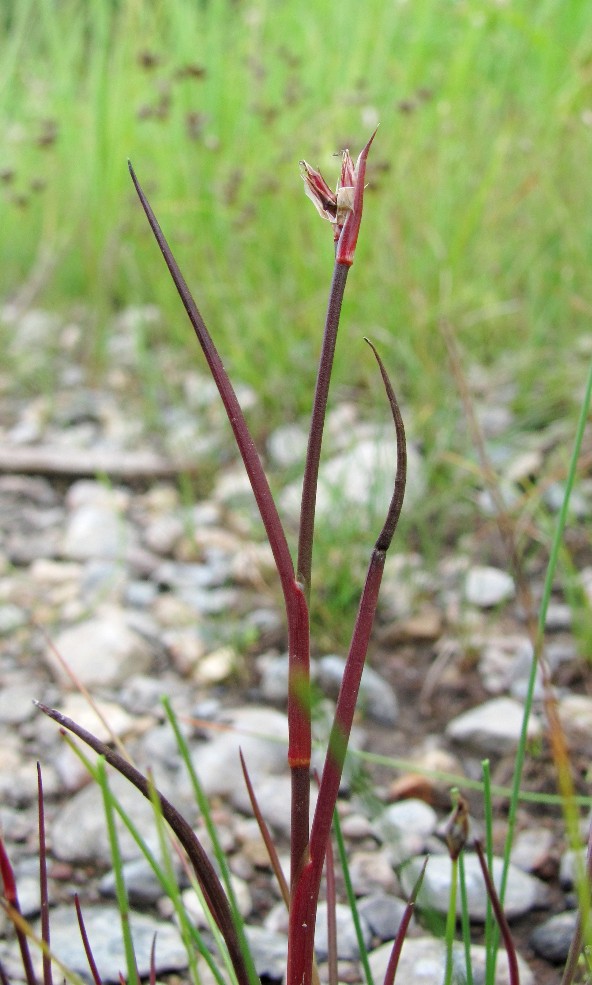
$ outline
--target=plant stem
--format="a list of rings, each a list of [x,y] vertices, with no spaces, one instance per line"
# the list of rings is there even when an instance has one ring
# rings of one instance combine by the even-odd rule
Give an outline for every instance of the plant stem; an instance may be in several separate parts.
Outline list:
[[[458,873],[458,858],[456,857],[451,860],[451,873],[450,894],[446,925],[446,963],[444,985],[451,985],[453,969],[453,950],[456,921],[456,908]]]
[[[336,261],[329,295],[324,334],[316,381],[302,491],[297,568],[297,577],[302,586],[307,602],[310,596],[312,558],[316,501],[319,465],[328,396],[341,310],[349,266]]]

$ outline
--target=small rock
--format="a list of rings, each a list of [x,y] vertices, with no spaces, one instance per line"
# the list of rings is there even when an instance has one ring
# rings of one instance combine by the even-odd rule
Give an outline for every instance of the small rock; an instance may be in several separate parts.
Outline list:
[[[389,805],[376,819],[373,826],[375,833],[388,847],[391,864],[397,866],[407,859],[422,852],[430,835],[436,830],[437,816],[434,810],[422,800],[409,799]]]
[[[52,854],[62,861],[97,864],[107,867],[112,865],[111,851],[106,826],[101,789],[93,783],[71,796],[57,812],[51,825]],[[109,777],[110,788],[148,842],[156,847],[157,841],[154,829],[154,816],[151,804],[122,776],[116,774]],[[118,822],[120,848],[123,859],[127,861],[138,857],[139,849],[129,832]]]
[[[30,679],[28,683],[22,682],[5,685],[0,689],[0,723],[7,725],[18,725],[31,719],[35,713],[35,707],[31,701],[36,695],[39,684]]]
[[[263,927],[253,926],[247,926],[245,930],[257,974],[264,980],[268,979],[279,982],[283,981],[286,972],[287,954],[287,939],[285,935],[274,932]]]
[[[196,663],[194,671],[194,677],[197,683],[207,686],[219,684],[227,680],[237,671],[239,664],[239,657],[234,647],[225,646],[202,656]]]
[[[228,716],[230,728],[214,735],[208,743],[201,743],[192,755],[203,787],[207,795],[232,795],[238,790],[243,791],[245,786],[239,756],[239,748],[241,749],[255,789],[260,778],[285,773],[287,758],[287,717],[278,711],[263,707],[248,706],[235,709]]]
[[[592,733],[592,697],[579,694],[568,694],[560,698],[558,705],[558,713],[563,727],[568,734],[589,737]]]
[[[398,716],[398,706],[396,696],[390,685],[375,671],[367,665],[363,669],[359,690],[358,703],[359,709],[372,720],[386,726],[394,725]],[[330,696],[336,698],[340,687],[346,662],[344,658],[336,655],[326,655],[318,663],[317,679],[320,687]]]
[[[373,935],[384,941],[393,940],[396,936],[407,907],[406,902],[394,896],[383,893],[376,893],[367,896],[359,901],[358,906],[359,913],[364,917]]]
[[[476,647],[481,649],[479,664],[480,677],[486,689],[493,694],[500,694],[510,690],[517,699],[522,695],[514,693],[526,688],[530,677],[533,655],[532,643],[527,636],[507,634],[506,635],[489,637],[484,641],[475,641]],[[537,668],[536,693],[537,697],[542,697],[543,691],[541,668]]]
[[[564,889],[569,889],[574,886],[579,875],[583,878],[585,874],[586,856],[586,851],[583,849],[569,849],[563,853],[561,858],[559,875],[560,883]]]
[[[192,888],[188,888],[182,894],[183,905],[187,913],[194,922],[200,927],[204,928],[209,926],[209,921],[208,916],[204,910],[198,897]],[[252,898],[246,881],[231,873],[231,883],[239,911],[244,918],[248,917],[251,912],[253,905]]]
[[[156,937],[155,953],[156,973],[184,970],[188,964],[188,957],[179,932],[172,924],[147,915],[131,911],[130,920],[138,973],[142,977],[148,977],[150,970],[150,958],[153,942]],[[114,906],[87,906],[83,904],[82,911],[86,930],[100,977],[104,982],[118,983],[120,972],[126,973],[126,961],[122,938],[120,914]],[[86,956],[77,926],[76,914],[73,906],[59,906],[51,910],[51,941],[52,951],[70,969],[87,979],[90,973]]]
[[[382,429],[374,429],[374,434],[360,438],[353,446],[320,464],[317,500],[317,515],[327,523],[342,519],[345,512],[355,510],[361,526],[366,526],[370,518],[367,514],[385,510],[392,499],[396,466],[396,449]],[[406,489],[406,503],[410,506],[422,497],[425,487],[425,472],[421,458],[414,446],[408,443],[408,483]],[[286,512],[294,516],[298,515],[301,497],[301,483],[295,483],[286,488],[281,498],[281,503]]]
[[[505,572],[493,567],[483,566],[471,568],[467,574],[465,584],[465,597],[469,603],[480,608],[491,608],[501,604],[514,596],[515,590],[513,579]]]
[[[457,743],[470,746],[487,755],[497,755],[512,752],[518,745],[522,726],[523,709],[519,702],[509,698],[497,698],[470,710],[451,720],[445,728],[446,735]],[[541,722],[537,716],[531,715],[528,725],[528,740],[540,738],[542,732]]]
[[[402,949],[396,977],[405,985],[443,985],[446,965],[446,950],[444,941],[429,937],[414,938],[406,937]],[[383,981],[392,949],[392,942],[387,942],[369,954],[370,968],[375,981]],[[482,946],[471,945],[471,961],[474,985],[484,985],[485,979],[486,949]],[[458,942],[454,947],[453,955],[453,982],[466,982],[466,968],[464,947]],[[495,985],[510,985],[510,980],[507,963],[501,954],[496,966]],[[525,961],[518,955],[519,972],[521,985],[534,985],[534,976]]]
[[[95,617],[63,631],[55,638],[54,646],[46,649],[46,661],[61,686],[73,688],[72,681],[55,656],[56,649],[64,662],[80,682],[88,687],[121,685],[129,676],[147,671],[152,661],[152,654],[148,643],[128,627],[124,612],[114,607],[108,607]]]
[[[67,499],[67,503],[71,511],[66,527],[62,549],[63,556],[72,560],[85,560],[93,558],[119,559],[123,556],[133,541],[132,528],[122,513],[129,499],[121,490],[110,490],[97,483],[83,480],[76,483],[70,488]]]
[[[143,907],[153,905],[163,896],[164,890],[152,867],[146,859],[142,857],[125,863],[122,868],[126,889],[131,905]],[[99,891],[104,897],[116,898],[116,882],[115,873],[112,871],[105,874],[99,882]],[[177,866],[178,877],[181,873],[180,862]]]
[[[28,615],[23,609],[16,605],[4,602],[0,609],[0,636],[7,636],[13,633],[28,623]]]
[[[353,919],[350,908],[343,904],[336,904],[335,911],[337,929],[338,957],[343,960],[356,960],[359,956],[359,947]],[[328,956],[327,909],[327,904],[322,901],[318,905],[315,936],[315,951],[319,960],[325,960]],[[371,934],[369,926],[361,916],[360,921],[363,939],[366,948],[370,946]]]
[[[554,840],[552,831],[548,828],[538,827],[530,827],[519,832],[515,839],[511,852],[511,863],[525,871],[533,873],[543,878],[548,878],[556,872],[556,863],[552,856],[552,851]]]
[[[563,964],[567,958],[577,922],[578,916],[577,911],[568,911],[552,917],[543,923],[531,934],[529,942],[534,951],[540,956],[551,962],[558,964]]]
[[[507,918],[512,919],[544,904],[548,897],[547,887],[539,880],[510,864],[504,907]],[[432,909],[442,914],[447,914],[450,896],[451,862],[448,854],[439,856],[434,855],[430,857],[416,904],[419,909]],[[465,853],[464,860],[468,907],[471,920],[482,923],[485,919],[487,910],[487,894],[478,858],[475,854]],[[403,890],[407,895],[411,893],[425,861],[424,857],[419,856],[412,859],[402,867],[399,876]],[[503,865],[502,858],[493,858],[493,879],[499,891]],[[457,914],[461,912],[460,897],[457,901]]]
[[[273,463],[281,468],[286,468],[304,461],[308,442],[308,435],[302,427],[296,424],[288,424],[275,429],[269,436],[267,440],[267,451]]]
[[[424,606],[417,614],[394,622],[386,626],[380,631],[379,640],[382,645],[391,645],[414,641],[427,642],[439,639],[443,628],[442,615],[439,609],[433,606]]]
[[[351,855],[349,861],[349,870],[353,888],[357,897],[365,896],[380,889],[386,892],[394,892],[396,888],[396,881],[392,866],[387,852],[375,849],[371,851],[354,851]]]

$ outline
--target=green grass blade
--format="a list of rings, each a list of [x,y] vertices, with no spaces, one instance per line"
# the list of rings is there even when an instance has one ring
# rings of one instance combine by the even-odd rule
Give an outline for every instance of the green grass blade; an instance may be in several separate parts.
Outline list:
[[[221,958],[229,970],[229,977],[226,981],[221,974],[210,950],[206,945],[198,929],[190,919],[184,906],[176,879],[169,878],[131,818],[114,795],[112,795],[113,805],[121,820],[138,846],[139,850],[150,866],[161,886],[164,894],[170,898],[183,933],[187,933],[187,939],[195,948],[204,960],[218,985],[228,985],[228,981],[235,982],[234,970],[230,961],[227,949],[222,937],[218,932],[216,937]],[[98,775],[97,768],[66,733],[64,739],[83,764],[94,781],[98,783]],[[199,887],[198,891],[204,912],[208,912]]]
[[[366,985],[375,985],[370,967],[367,949],[365,945],[356,899],[349,870],[348,859],[337,809],[335,809],[333,819],[334,832],[345,886],[348,903],[352,915],[359,952],[359,958],[363,971]]]
[[[445,933],[446,955],[446,965],[445,970],[444,985],[452,985],[453,967],[453,952],[455,939],[456,917],[456,909],[458,878],[458,857],[451,859],[451,877],[449,903],[447,916]]]
[[[491,793],[491,782],[490,763],[485,759],[482,763],[483,787],[483,798],[485,825],[485,846],[487,862],[490,871],[493,872],[493,809]],[[494,922],[491,901],[488,894],[487,901],[484,934],[486,953],[486,985],[494,985],[495,966],[496,926]]]
[[[459,865],[460,892],[461,904],[461,920],[463,940],[465,954],[466,974],[466,985],[473,985],[473,980],[471,954],[471,939],[470,916],[468,902],[465,872],[464,857],[464,852],[461,852],[458,859]]]
[[[543,640],[550,598],[568,514],[570,500],[577,472],[577,468],[592,397],[592,366],[591,362],[577,425],[575,438],[566,479],[564,495],[555,528],[544,583],[538,619],[538,637],[533,658],[524,705],[523,723],[517,752],[513,786],[510,801],[504,863],[499,895],[503,907],[509,869],[509,860],[514,834],[520,797],[520,788],[527,745],[527,729],[533,702],[538,659]],[[577,799],[571,796],[568,804],[562,796],[560,800],[563,809],[569,841],[575,845],[580,843],[578,824]],[[578,880],[578,895],[583,919],[587,920],[590,904],[589,889],[582,880]],[[499,931],[495,937],[499,941]]]
[[[115,823],[115,814],[114,799],[109,787],[105,764],[104,760],[100,759],[97,768],[97,781],[102,792],[104,808],[115,880],[116,897],[120,918],[127,969],[127,979],[128,985],[140,985],[130,924],[130,914],[127,893],[123,873],[123,863]]]
[[[237,934],[249,976],[252,985],[259,985],[259,980],[248,943],[242,918],[232,883],[231,873],[212,818],[208,802],[192,762],[190,751],[168,698],[164,697],[162,702],[165,712],[173,730],[180,754],[190,778],[196,802],[205,823],[208,834],[211,840],[213,852],[219,867],[220,873],[229,901]]]

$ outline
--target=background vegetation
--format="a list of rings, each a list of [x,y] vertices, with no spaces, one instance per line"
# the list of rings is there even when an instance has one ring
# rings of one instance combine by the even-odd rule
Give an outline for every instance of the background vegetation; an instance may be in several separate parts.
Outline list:
[[[4,0],[1,10],[0,117],[1,301],[26,297],[63,312],[82,301],[90,322],[86,355],[98,376],[113,310],[153,300],[163,307],[170,344],[196,346],[132,192],[125,160],[131,157],[234,377],[253,384],[264,400],[260,429],[308,410],[332,260],[330,234],[302,196],[297,161],[304,156],[333,182],[339,164],[331,155],[348,145],[355,154],[378,121],[381,125],[369,168],[370,183],[362,239],[348,289],[335,381],[342,393],[355,386],[366,400],[383,399],[362,335],[369,335],[378,345],[410,414],[411,429],[427,456],[430,487],[454,504],[467,474],[453,479],[446,460],[459,422],[459,404],[438,326],[450,323],[470,365],[490,367],[494,384],[513,386],[511,404],[520,428],[539,428],[561,415],[575,416],[583,385],[580,362],[590,324],[592,80],[592,6],[585,0],[381,0],[322,2],[306,8],[294,0]],[[156,342],[146,327],[143,347]]]

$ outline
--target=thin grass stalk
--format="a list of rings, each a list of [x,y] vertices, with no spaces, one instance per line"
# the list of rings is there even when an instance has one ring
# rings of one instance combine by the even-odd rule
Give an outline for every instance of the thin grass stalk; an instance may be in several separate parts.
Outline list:
[[[338,985],[338,945],[337,934],[335,869],[333,848],[331,839],[328,840],[327,847],[325,868],[326,888],[327,917],[328,961],[328,979],[329,985]]]
[[[290,890],[282,868],[277,850],[270,832],[259,806],[242,751],[238,751],[249,798],[270,862],[271,867],[274,874],[283,899],[287,909],[289,909],[290,901]]]
[[[165,825],[152,775],[149,774],[151,801],[159,846],[162,872],[162,882],[166,887],[165,891],[168,899],[170,899],[178,914],[178,909],[183,909],[180,899],[174,899],[179,896],[176,884],[177,882],[172,863],[170,845],[165,828]],[[192,944],[192,936],[186,932],[189,921],[185,919],[180,921],[180,930],[188,957],[189,971],[195,985],[200,981],[195,953]]]
[[[207,965],[218,985],[228,985],[218,969],[210,950],[205,944],[196,926],[189,920],[184,906],[176,879],[169,880],[131,818],[121,805],[117,798],[113,797],[114,808],[140,850],[161,885],[163,892],[171,901],[180,924],[195,948]],[[234,970],[230,961],[227,948],[212,917],[210,929],[215,939],[221,956],[226,966],[230,981],[235,982]],[[64,734],[64,739],[74,754],[78,757],[93,780],[97,783],[97,772],[96,768],[68,734]],[[203,895],[194,879],[193,886],[197,893],[205,913],[210,915]]]
[[[567,476],[564,497],[556,526],[537,621],[528,579],[524,573],[523,559],[517,547],[513,525],[507,511],[495,472],[490,461],[463,370],[457,344],[450,325],[443,321],[440,327],[447,345],[452,368],[461,396],[474,443],[480,458],[483,476],[496,509],[496,518],[502,539],[506,548],[515,580],[519,599],[526,614],[533,650],[533,656],[525,699],[522,727],[517,751],[499,898],[503,906],[509,873],[509,859],[516,823],[519,795],[527,744],[527,730],[533,702],[537,668],[541,667],[544,687],[544,703],[549,727],[548,732],[562,800],[563,813],[570,842],[575,845],[579,842],[578,820],[575,793],[565,733],[560,722],[543,650],[546,618],[561,542],[564,530],[592,393],[592,363],[590,367]],[[589,889],[580,882],[577,887],[580,906],[587,916],[590,906]],[[495,929],[494,966],[500,931]]]
[[[123,873],[123,864],[115,822],[113,799],[108,783],[105,764],[103,760],[99,760],[97,767],[97,780],[102,794],[112,863],[115,881],[115,890],[122,932],[127,970],[127,985],[140,985],[140,981],[131,930],[129,904]]]
[[[493,810],[491,786],[491,775],[489,759],[481,762],[483,781],[483,797],[485,824],[485,846],[488,868],[493,872]],[[484,932],[484,940],[486,952],[486,970],[485,979],[486,985],[494,985],[495,967],[495,955],[496,937],[491,900],[488,894],[487,898],[486,913]]]
[[[163,815],[188,855],[196,877],[204,894],[208,907],[219,927],[226,943],[239,985],[254,985],[246,966],[234,925],[232,911],[217,874],[194,831],[185,819],[163,795],[158,793]],[[126,760],[89,732],[58,711],[36,701],[37,707],[66,730],[71,732],[92,748],[139,790],[146,799],[150,799],[149,784],[145,777]]]
[[[40,762],[37,762],[38,802],[39,867],[40,907],[41,927],[41,936],[47,947],[43,952],[42,965],[42,972],[44,985],[53,985],[51,960],[49,956],[50,940],[49,907],[47,868],[47,857],[43,787]]]
[[[503,906],[496,890],[494,882],[489,870],[481,842],[476,838],[474,845],[479,861],[485,882],[489,899],[490,899],[503,940],[508,960],[509,978],[509,985],[519,985],[519,972],[516,951],[511,932],[503,910]]]
[[[319,894],[327,841],[329,836],[355,710],[359,687],[376,610],[379,590],[387,552],[395,532],[403,501],[406,476],[406,451],[404,426],[393,389],[385,369],[373,345],[369,343],[378,362],[395,424],[397,443],[397,466],[394,491],[383,528],[372,553],[355,623],[331,731],[310,838],[310,860],[303,869],[292,895],[288,955],[288,985],[309,985],[313,954],[315,913]]]
[[[348,751],[350,756],[364,763],[386,766],[394,771],[407,772],[414,770],[423,776],[430,777],[465,791],[474,791],[483,794],[483,782],[441,770],[434,770],[417,766],[411,761],[383,754],[353,748]],[[558,794],[544,793],[533,791],[519,790],[519,803],[561,807],[564,799]],[[492,796],[502,798],[509,801],[512,791],[511,787],[498,784],[491,784],[491,790]],[[592,809],[592,796],[586,795],[575,795],[575,805],[586,810]]]
[[[25,939],[30,940],[41,953],[47,952],[52,962],[59,970],[65,982],[69,982],[72,985],[88,985],[84,978],[70,969],[52,952],[47,947],[46,943],[42,940],[41,936],[36,934],[28,921],[23,917],[22,913],[2,902],[2,908],[4,909],[14,926],[16,931],[21,933]],[[33,979],[33,985],[39,985],[35,976]]]
[[[155,933],[152,941],[150,955],[149,983],[149,985],[156,985],[157,976],[156,971],[155,949],[156,947],[156,933]]]
[[[395,939],[385,974],[383,985],[393,985],[395,978],[403,946],[414,910],[417,897],[424,879],[426,868],[430,857],[426,857],[409,899]]]
[[[18,896],[18,892],[14,872],[3,840],[0,836],[0,875],[2,879],[6,912],[15,927],[23,969],[27,985],[37,985],[36,979],[26,932],[23,929],[23,920]]]
[[[257,975],[244,929],[244,922],[241,915],[232,880],[230,869],[228,865],[226,854],[221,846],[216,827],[212,819],[209,803],[193,764],[188,746],[180,728],[169,699],[164,696],[163,705],[169,722],[173,730],[178,748],[190,778],[197,805],[204,820],[212,845],[212,849],[220,870],[222,881],[225,887],[232,913],[234,927],[247,969],[252,982],[259,980]]]
[[[102,981],[92,950],[86,929],[79,897],[76,892],[74,895],[74,902],[80,935],[94,985],[103,985]]]
[[[359,954],[359,958],[363,971],[366,985],[375,985],[369,963],[367,950],[365,945],[357,903],[349,869],[347,854],[338,812],[335,807],[333,818],[333,828],[348,902],[354,925]],[[327,848],[331,847],[331,839],[329,839]]]
[[[458,856],[451,859],[451,870],[450,891],[445,933],[446,953],[446,961],[444,981],[444,985],[451,985],[452,981],[453,967],[453,952],[455,939],[456,917],[456,909],[458,878]]]
[[[576,925],[570,946],[566,963],[561,981],[561,985],[572,985],[576,972],[585,937],[581,910],[578,914]],[[587,852],[586,855],[586,874],[589,884],[592,884],[592,822],[589,827]]]
[[[306,462],[303,481],[300,516],[297,569],[297,578],[302,586],[307,602],[310,598],[311,575],[315,516],[319,466],[329,390],[343,298],[350,266],[335,262],[327,310],[324,334],[318,368],[309,433]]]
[[[461,926],[465,956],[466,978],[466,985],[473,985],[472,963],[471,956],[471,933],[470,916],[466,883],[466,877],[464,861],[464,852],[461,852],[458,859],[459,869],[459,877],[461,908]]]
[[[289,678],[288,712],[289,728],[288,760],[292,776],[291,879],[295,879],[306,859],[308,843],[310,785],[309,774],[311,751],[309,651],[310,645],[308,607],[301,586],[295,578],[294,569],[286,538],[268,482],[237,397],[216,348],[151,207],[130,164],[129,170],[140,201],[201,347],[227,413],[254,495],[274,558],[283,593],[288,626]]]
[[[564,495],[556,524],[546,571],[539,613],[532,665],[528,683],[521,736],[517,752],[516,763],[509,813],[506,845],[511,847],[518,809],[519,792],[525,755],[528,720],[533,701],[537,664],[541,656],[548,609],[553,583],[566,524],[571,495],[575,481],[582,443],[592,397],[592,362],[589,369],[566,480]],[[545,686],[545,708],[549,722],[549,733],[568,836],[574,846],[579,843],[579,823],[576,798],[572,780],[566,741],[557,713],[556,705]],[[584,928],[588,927],[590,906],[590,887],[579,879],[577,883],[578,900]],[[503,905],[509,865],[509,847],[504,856],[504,868],[500,890],[500,899]]]
[[[3,964],[0,959],[0,985],[11,985],[8,978]]]

